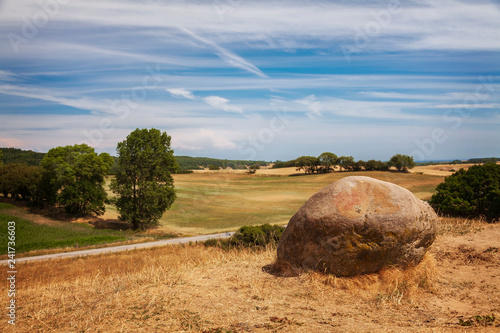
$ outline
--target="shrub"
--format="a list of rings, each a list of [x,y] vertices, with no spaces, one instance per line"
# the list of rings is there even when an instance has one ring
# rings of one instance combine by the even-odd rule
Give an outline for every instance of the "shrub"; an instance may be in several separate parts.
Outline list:
[[[233,247],[239,248],[244,247],[248,248],[252,247],[263,248],[267,246],[276,246],[283,234],[286,227],[274,225],[264,224],[257,226],[242,226],[231,238],[224,240],[214,239],[208,240],[203,244],[206,246],[218,246],[227,249]]]
[[[433,208],[444,214],[466,217],[474,217],[483,216],[492,221],[500,218],[500,165],[492,163],[485,163],[487,164],[473,166],[466,171],[462,169],[446,178],[444,182],[438,185],[436,189],[437,193],[431,198],[430,203]]]

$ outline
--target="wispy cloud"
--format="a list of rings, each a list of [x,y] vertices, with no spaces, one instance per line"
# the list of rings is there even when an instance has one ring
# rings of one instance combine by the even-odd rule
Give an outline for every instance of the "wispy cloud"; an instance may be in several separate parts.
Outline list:
[[[187,34],[196,40],[201,42],[207,46],[213,49],[218,56],[227,63],[232,66],[240,68],[264,78],[268,77],[261,71],[261,70],[254,65],[249,62],[231,51],[209,40],[198,35],[186,28],[180,27],[179,29]]]
[[[500,108],[500,104],[492,103],[473,103],[469,104],[443,104],[435,106],[431,106],[428,108],[445,109],[498,109]]]
[[[322,106],[320,101],[318,101],[315,95],[310,95],[303,99],[296,100],[297,103],[307,106],[307,109],[311,112],[307,115],[312,116],[321,116],[321,114]]]
[[[98,148],[113,153],[117,143],[136,127],[156,127],[171,134],[177,151],[230,158],[242,158],[237,145],[248,138],[271,138],[268,131],[279,127],[268,144],[255,143],[260,158],[283,159],[325,151],[381,159],[394,152],[408,153],[415,149],[414,140],[421,140],[436,127],[443,128],[449,137],[429,159],[455,154],[454,159],[484,153],[494,155],[498,151],[500,110],[499,57],[500,8],[496,1],[467,2],[462,0],[375,2],[310,0],[242,1],[225,14],[223,23],[212,1],[95,1],[67,0],[43,27],[31,22],[39,31],[35,34],[26,34],[28,22],[43,16],[43,4],[37,0],[2,2],[0,35],[15,34],[24,39],[16,54],[7,37],[0,50],[0,130],[3,142],[47,149],[56,145],[81,143],[83,130],[102,134],[103,139]],[[353,46],[359,49],[347,64],[341,46]],[[292,118],[283,129],[276,120],[286,112]],[[401,9],[387,17],[388,5],[397,3]],[[117,106],[130,111],[125,119],[113,111]],[[460,122],[460,131],[450,132],[450,127]],[[461,145],[466,141],[482,150]],[[153,78],[148,68],[156,69]]]
[[[216,108],[227,112],[242,113],[244,112],[242,108],[240,107],[229,105],[230,100],[227,99],[219,96],[209,96],[202,99],[208,104]]]
[[[180,96],[191,100],[195,99],[195,97],[193,93],[183,88],[173,88],[165,90],[174,96]]]

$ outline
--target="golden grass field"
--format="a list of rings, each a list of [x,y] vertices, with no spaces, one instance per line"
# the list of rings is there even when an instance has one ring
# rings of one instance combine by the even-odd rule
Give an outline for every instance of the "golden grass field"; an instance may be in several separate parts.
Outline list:
[[[15,328],[7,324],[7,316],[0,323],[0,332],[312,332],[498,332],[500,325],[500,224],[488,224],[483,221],[452,218],[439,218],[439,236],[422,263],[407,270],[392,268],[373,274],[350,278],[338,278],[318,273],[308,273],[292,278],[277,277],[264,272],[262,268],[275,260],[276,249],[223,251],[198,244],[175,246],[90,257],[18,264],[16,286],[17,323]],[[243,224],[285,223],[310,196],[331,182],[346,176],[363,175],[395,183],[408,189],[422,199],[428,199],[444,177],[418,173],[374,172],[351,172],[292,177],[212,172],[174,176],[178,199],[162,219],[158,230],[189,234],[233,230]],[[0,284],[0,304],[8,304],[7,283]],[[497,317],[492,325],[484,326],[484,317]],[[30,213],[25,218],[48,223],[44,218],[33,219]],[[473,326],[468,327],[459,325],[460,320]],[[6,281],[6,269],[1,277]]]
[[[284,169],[268,169],[258,170],[256,175],[241,173],[216,171],[174,175],[174,182],[177,194],[177,198],[173,205],[160,220],[158,231],[183,235],[213,233],[234,230],[244,225],[254,225],[266,223],[275,224],[286,224],[291,217],[307,199],[322,188],[339,179],[348,176],[367,176],[395,183],[408,189],[421,199],[425,200],[430,199],[437,185],[443,181],[445,177],[422,174],[416,174],[392,172],[338,172],[326,174],[304,175],[293,177],[281,177],[265,172],[278,172],[282,176],[298,173],[294,167]],[[104,219],[118,219],[118,213],[114,207],[108,206]]]
[[[350,278],[338,278],[317,273],[308,273],[292,278],[277,277],[264,272],[261,268],[275,260],[275,249],[269,248],[261,251],[243,250],[224,250],[196,245],[179,246],[64,260],[19,264],[16,285],[17,322],[15,328],[7,324],[4,315],[0,325],[0,331],[5,332],[499,332],[499,319],[494,320],[493,326],[484,326],[472,316],[500,316],[500,255],[499,251],[500,225],[474,220],[444,218],[439,221],[439,236],[422,262],[417,266],[404,271],[396,268],[387,269],[379,273]],[[0,304],[8,304],[6,282],[0,286]],[[460,319],[464,322],[471,321],[472,328],[458,325]]]

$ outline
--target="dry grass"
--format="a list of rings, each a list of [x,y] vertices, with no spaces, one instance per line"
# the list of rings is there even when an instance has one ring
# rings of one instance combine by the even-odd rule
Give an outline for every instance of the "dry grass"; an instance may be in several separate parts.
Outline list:
[[[457,319],[480,315],[500,314],[500,292],[494,281],[498,280],[500,263],[498,249],[499,225],[489,225],[480,221],[474,222],[484,230],[468,227],[471,223],[458,220],[445,220],[443,225],[457,224],[469,232],[463,235],[445,227],[430,252],[419,265],[405,270],[390,268],[374,274],[348,278],[338,278],[317,273],[306,273],[298,277],[288,278],[277,277],[263,272],[262,268],[275,260],[275,250],[270,248],[261,251],[243,250],[226,251],[197,245],[168,247],[83,258],[18,265],[17,295],[18,317],[16,332],[149,332],[155,331],[174,332],[312,332],[384,332],[461,331]],[[7,302],[6,284],[2,284],[0,292],[1,305]],[[476,327],[471,330],[480,329],[493,332],[499,327]],[[14,330],[0,326],[1,331],[10,332]],[[480,247],[472,248],[480,242]]]
[[[449,217],[441,217],[437,225],[438,227],[438,235],[448,234],[457,236],[458,235],[463,235],[469,233],[477,232],[483,230],[487,224],[487,221],[483,218],[471,218]]]

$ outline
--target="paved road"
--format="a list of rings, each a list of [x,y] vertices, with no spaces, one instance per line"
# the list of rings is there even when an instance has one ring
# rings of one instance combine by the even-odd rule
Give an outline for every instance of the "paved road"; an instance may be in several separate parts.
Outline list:
[[[223,233],[216,234],[195,236],[191,237],[177,238],[157,241],[126,245],[103,248],[85,250],[61,253],[44,255],[31,257],[16,258],[16,263],[38,261],[42,260],[57,259],[101,254],[125,251],[163,246],[173,244],[179,244],[193,242],[197,242],[220,238],[221,239],[228,238],[234,234],[234,232],[229,232]],[[1,260],[0,265],[6,265],[9,260]]]

